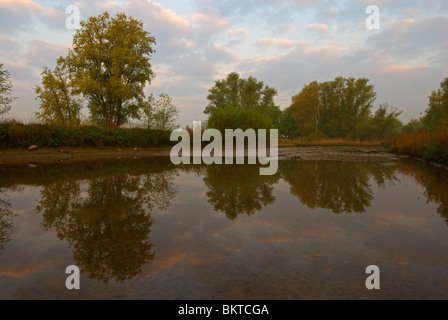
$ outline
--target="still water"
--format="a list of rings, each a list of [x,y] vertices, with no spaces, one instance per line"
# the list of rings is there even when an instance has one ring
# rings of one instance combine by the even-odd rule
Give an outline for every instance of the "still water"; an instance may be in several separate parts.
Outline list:
[[[335,299],[448,299],[448,171],[409,160],[387,162],[281,161],[276,176],[260,176],[257,166],[174,166],[165,158],[138,159],[42,164],[0,165],[0,299]],[[376,264],[381,270],[381,289],[369,291],[365,288],[366,268]],[[77,265],[81,271],[81,289],[69,291],[65,286],[67,265]]]

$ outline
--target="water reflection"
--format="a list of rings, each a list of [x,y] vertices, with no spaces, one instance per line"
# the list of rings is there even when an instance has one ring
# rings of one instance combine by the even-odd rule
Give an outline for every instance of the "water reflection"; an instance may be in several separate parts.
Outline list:
[[[441,217],[445,219],[445,220],[448,225],[448,172],[442,169],[431,167],[424,163],[415,161],[403,161],[397,164],[397,168],[398,172],[413,177],[425,190],[425,196],[427,197],[427,201],[435,203],[439,206],[437,210]]]
[[[145,159],[61,164],[40,164],[36,167],[24,166],[0,166],[0,230],[3,241],[11,240],[0,253],[0,298],[71,298],[182,299],[235,299],[412,298],[443,298],[447,296],[448,234],[445,224],[436,213],[435,208],[448,221],[448,172],[417,162],[372,163],[293,161],[279,163],[279,174],[275,176],[260,176],[257,166],[172,166],[169,160]],[[93,279],[84,279],[80,296],[65,289],[64,267],[72,263],[77,264],[85,275]],[[387,270],[381,276],[382,290],[366,292],[364,271],[367,264],[376,264]],[[335,215],[328,212],[362,212],[368,209],[369,215]],[[101,282],[127,281],[119,285]],[[221,213],[219,217],[211,213],[212,208]],[[304,207],[328,209],[309,211]],[[39,214],[34,213],[36,198]],[[425,204],[426,199],[439,206]],[[19,215],[13,219],[12,212]]]
[[[260,210],[265,206],[274,203],[275,199],[272,193],[274,184],[278,181],[279,177],[278,173],[272,176],[260,176],[258,167],[253,165],[213,165],[206,168],[203,179],[208,189],[206,193],[208,202],[213,206],[215,211],[224,213],[229,219],[233,220],[240,214],[245,214],[250,215]]]
[[[14,215],[11,209],[11,204],[9,200],[6,196],[4,188],[0,188],[0,250],[4,248],[5,244],[11,240],[11,235],[13,228],[13,217]]]
[[[283,179],[289,183],[291,187],[290,192],[299,198],[301,202],[310,208],[321,208],[328,209],[337,214],[344,212],[349,213],[363,213],[370,206],[374,196],[371,186],[371,178],[380,186],[388,182],[393,182],[398,180],[395,174],[395,167],[384,163],[368,162],[301,161],[289,161],[283,163],[280,167]]]
[[[135,176],[123,174],[100,177],[88,180],[71,180],[59,181],[42,187],[40,199],[37,206],[37,211],[42,213],[43,225],[48,229],[56,230],[58,237],[67,240],[73,250],[73,257],[83,273],[90,277],[106,282],[112,279],[122,282],[139,274],[143,266],[153,259],[152,244],[149,237],[153,220],[150,213],[154,209],[165,210],[169,208],[171,201],[176,196],[176,188],[173,181],[176,175],[175,169],[161,172],[148,173]]]

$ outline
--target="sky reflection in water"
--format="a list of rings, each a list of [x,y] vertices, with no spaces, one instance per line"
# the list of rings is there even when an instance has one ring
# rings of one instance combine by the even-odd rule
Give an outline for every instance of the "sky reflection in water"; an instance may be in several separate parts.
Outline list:
[[[71,299],[109,298],[120,299],[245,299],[448,298],[448,176],[445,170],[430,167],[423,163],[408,161],[390,163],[319,161],[282,161],[276,176],[260,176],[257,166],[172,166],[167,158],[154,159],[83,162],[66,164],[14,165],[0,166],[0,299],[40,298]],[[65,268],[72,263],[81,268],[81,290],[71,292],[65,288]],[[381,291],[369,291],[365,289],[366,267],[373,263],[381,268]]]

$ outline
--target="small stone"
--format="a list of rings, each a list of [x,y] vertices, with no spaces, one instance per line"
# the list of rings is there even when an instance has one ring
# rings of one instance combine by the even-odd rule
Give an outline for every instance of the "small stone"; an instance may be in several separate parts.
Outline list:
[[[38,150],[39,147],[36,145],[32,145],[26,149],[28,150],[26,151],[34,151]]]

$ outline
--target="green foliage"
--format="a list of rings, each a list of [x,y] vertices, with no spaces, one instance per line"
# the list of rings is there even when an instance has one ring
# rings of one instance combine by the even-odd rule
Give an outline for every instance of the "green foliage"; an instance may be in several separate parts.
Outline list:
[[[142,107],[143,123],[148,129],[163,130],[172,130],[174,126],[175,121],[178,117],[179,113],[179,109],[172,103],[172,99],[168,95],[163,93],[162,95],[161,93],[157,102],[152,94],[143,102]]]
[[[448,78],[446,78],[441,82],[439,90],[433,91],[429,98],[429,104],[427,109],[426,114],[423,119],[423,123],[428,126],[429,130],[434,130],[444,125],[448,125]]]
[[[100,15],[81,22],[81,28],[77,29],[76,33],[73,39],[73,49],[70,50],[65,62],[70,70],[70,74],[77,93],[82,93],[87,99],[93,123],[109,128],[118,127],[130,119],[139,117],[139,106],[144,97],[143,88],[149,83],[154,76],[150,62],[150,56],[154,51],[152,47],[155,43],[155,38],[148,32],[144,30],[142,22],[127,16],[123,13],[119,13],[112,19],[106,11]]]
[[[334,80],[329,82],[325,82],[320,85],[320,103],[321,101],[320,126],[321,130],[327,135],[332,138],[354,138],[355,136],[357,127],[370,116],[372,105],[376,97],[376,93],[373,85],[368,84],[369,79],[363,78],[356,79],[354,78],[345,78],[339,77]]]
[[[234,129],[239,128],[243,130],[246,130],[251,128],[256,130],[259,129],[270,129],[272,126],[272,120],[268,113],[260,113],[252,109],[239,108],[231,107],[226,108],[220,108],[213,111],[208,120],[208,128],[214,128],[219,130],[223,133],[225,129]]]
[[[423,130],[424,126],[423,122],[422,124],[422,119],[411,119],[407,124],[403,126],[403,130],[402,128],[403,133],[415,133],[419,131]]]
[[[398,117],[402,112],[393,107],[391,107],[386,103],[380,105],[373,116],[367,118],[360,122],[357,128],[357,132],[356,136],[362,140],[370,140],[374,139],[379,140],[383,140],[387,138],[390,138],[400,133],[402,124],[398,119]]]
[[[259,129],[279,128],[281,119],[281,110],[274,103],[273,98],[277,95],[277,91],[269,86],[265,86],[263,82],[259,81],[255,78],[241,79],[237,73],[230,73],[226,79],[216,81],[214,86],[209,89],[209,94],[207,98],[210,102],[204,111],[204,113],[209,115],[208,124],[208,128],[215,128],[220,130],[240,128],[244,130],[248,128]]]
[[[11,96],[12,90],[12,84],[10,78],[10,74],[7,70],[3,69],[4,65],[4,64],[0,63],[0,116],[6,114],[10,111],[12,102],[18,98],[16,97]]]
[[[37,95],[36,99],[40,100],[40,110],[42,111],[36,113],[37,118],[41,120],[45,123],[50,123],[59,125],[78,126],[80,123],[80,111],[82,107],[82,102],[81,98],[73,93],[73,86],[71,83],[69,71],[62,57],[58,60],[56,68],[52,70],[46,67],[42,73],[42,87],[36,86],[35,91]]]
[[[226,108],[239,108],[254,109],[265,112],[269,110],[269,108],[275,106],[273,99],[277,95],[277,91],[273,88],[264,85],[263,81],[257,81],[257,79],[253,77],[249,77],[248,79],[241,79],[237,73],[233,72],[228,75],[226,79],[216,81],[214,86],[209,89],[209,94],[207,98],[210,102],[203,113],[210,115],[217,109]]]
[[[122,128],[103,128],[96,126],[70,127],[45,124],[40,124],[26,125],[20,124],[0,123],[0,147],[5,149],[12,148],[26,148],[34,144],[40,147],[92,147],[100,149],[106,147],[140,147],[169,146],[173,144],[170,141],[170,131],[150,130],[139,128],[126,129]]]
[[[268,114],[271,120],[272,124],[272,128],[275,128],[280,129],[280,128],[282,125],[283,117],[283,113],[279,106],[273,105],[272,106],[268,108]]]
[[[320,83],[315,81],[305,85],[299,93],[292,97],[292,103],[285,111],[291,115],[295,122],[298,135],[308,140],[319,139],[323,137],[335,138],[354,139],[360,138],[366,140],[383,139],[399,133],[402,125],[398,118],[401,113],[385,104],[380,106],[373,117],[371,113],[372,104],[376,97],[373,85],[369,85],[367,78],[345,78],[339,77],[331,81]]]
[[[317,135],[319,128],[319,122],[321,110],[321,105],[319,96],[320,92],[320,86],[318,82],[314,81],[309,84],[304,86],[300,92],[300,93],[292,97],[292,104],[287,109],[287,111],[296,122],[297,131],[300,136],[305,137],[313,133]]]
[[[297,127],[296,121],[293,117],[290,112],[286,111],[285,110],[282,114],[281,121],[279,128],[279,133],[280,137],[282,137],[292,139],[296,138],[299,134],[299,131]]]
[[[433,162],[442,163],[448,166],[448,78],[445,78],[440,85],[440,88],[432,93],[429,97],[429,104],[425,116],[417,120],[412,120],[403,127],[403,133],[387,141],[387,145],[392,152],[408,155]]]

